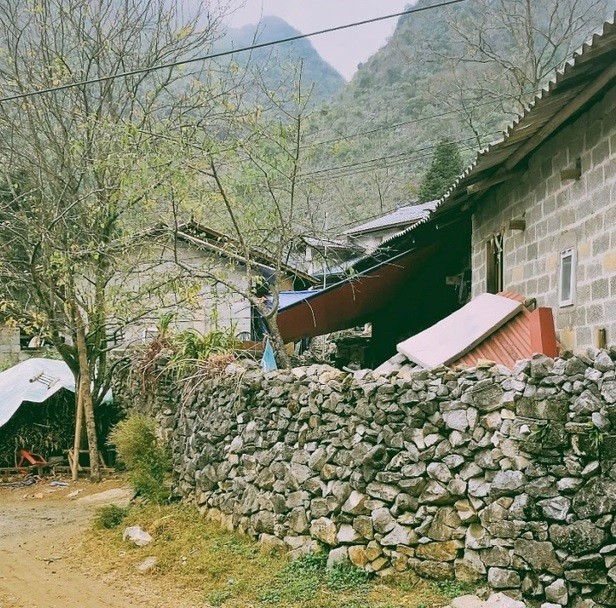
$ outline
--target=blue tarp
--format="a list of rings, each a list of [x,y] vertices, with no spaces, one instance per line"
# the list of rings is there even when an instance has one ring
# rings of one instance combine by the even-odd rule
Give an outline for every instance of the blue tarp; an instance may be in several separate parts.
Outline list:
[[[305,299],[315,294],[319,290],[305,290],[303,291],[283,291],[279,293],[279,309],[277,310],[282,310],[288,307],[297,302]]]
[[[277,366],[274,352],[270,342],[269,337],[266,341],[266,345],[262,359],[261,364],[263,371],[267,373],[268,372],[276,370]]]

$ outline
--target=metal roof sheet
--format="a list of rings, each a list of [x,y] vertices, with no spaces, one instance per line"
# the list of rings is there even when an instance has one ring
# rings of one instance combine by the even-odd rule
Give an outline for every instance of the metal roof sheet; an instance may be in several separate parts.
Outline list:
[[[432,201],[425,203],[402,206],[393,211],[362,224],[349,229],[344,233],[351,236],[398,226],[403,226],[407,224],[416,222],[429,216],[430,212],[437,206],[438,201]]]
[[[5,371],[0,373],[0,428],[8,422],[24,401],[42,403],[63,388],[75,392],[75,386],[74,375],[63,361],[39,358],[33,358],[20,363]]]
[[[458,178],[437,205],[436,214],[456,204],[468,197],[467,189],[471,184],[516,167],[549,137],[605,90],[616,82],[616,11],[612,20],[604,23],[600,32],[595,34],[575,52],[554,77],[526,107],[523,112],[504,132],[502,137],[477,153],[476,159]],[[571,107],[574,101],[581,104],[579,108]],[[591,85],[596,87],[596,92]]]

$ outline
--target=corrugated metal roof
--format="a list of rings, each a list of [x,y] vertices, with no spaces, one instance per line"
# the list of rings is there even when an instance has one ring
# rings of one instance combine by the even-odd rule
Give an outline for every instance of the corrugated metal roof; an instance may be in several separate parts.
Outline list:
[[[519,313],[469,352],[453,362],[451,366],[465,365],[474,366],[482,359],[496,362],[511,368],[520,360],[532,357],[530,322],[531,313],[525,306]],[[501,292],[499,295],[524,303],[525,298],[519,294],[512,292]]]
[[[24,401],[42,403],[63,388],[75,392],[74,377],[68,366],[63,361],[39,358],[33,358],[20,363],[9,369],[0,373],[0,427],[8,422]]]
[[[457,179],[442,198],[438,201],[432,214],[419,220],[411,226],[382,242],[380,247],[387,248],[420,226],[457,207],[462,207],[473,195],[468,194],[468,187],[478,182],[496,177],[515,169],[538,147],[616,82],[616,11],[612,20],[604,23],[600,32],[595,34],[575,52],[573,56],[525,109],[523,113],[505,130],[502,137],[478,152],[475,160]],[[575,109],[582,102],[581,106]]]
[[[604,23],[601,31],[590,38],[574,55],[506,130],[501,139],[489,145],[478,153],[476,159],[459,177],[438,204],[436,214],[460,203],[470,197],[467,190],[470,185],[482,180],[492,178],[514,169],[552,135],[616,82],[616,11],[612,20]]]
[[[351,236],[398,226],[404,226],[410,223],[414,223],[420,220],[427,218],[432,210],[438,205],[438,200],[425,203],[403,206],[389,213],[376,218],[370,221],[349,229],[343,233]]]

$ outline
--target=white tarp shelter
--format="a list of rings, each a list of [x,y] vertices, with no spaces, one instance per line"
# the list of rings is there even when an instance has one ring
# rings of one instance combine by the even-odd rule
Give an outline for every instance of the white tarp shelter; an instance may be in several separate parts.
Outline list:
[[[0,427],[6,424],[25,401],[29,402],[42,403],[63,388],[75,392],[75,383],[73,374],[64,361],[40,358],[33,358],[20,363],[9,369],[0,373]]]

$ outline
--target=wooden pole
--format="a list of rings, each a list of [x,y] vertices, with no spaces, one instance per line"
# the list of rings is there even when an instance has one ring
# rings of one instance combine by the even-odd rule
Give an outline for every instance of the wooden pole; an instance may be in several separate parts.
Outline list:
[[[80,382],[78,379],[75,393],[76,399],[76,410],[75,433],[73,452],[70,464],[71,468],[72,480],[77,480],[79,467],[79,458],[81,446],[82,422],[84,417],[83,404],[80,388]]]

